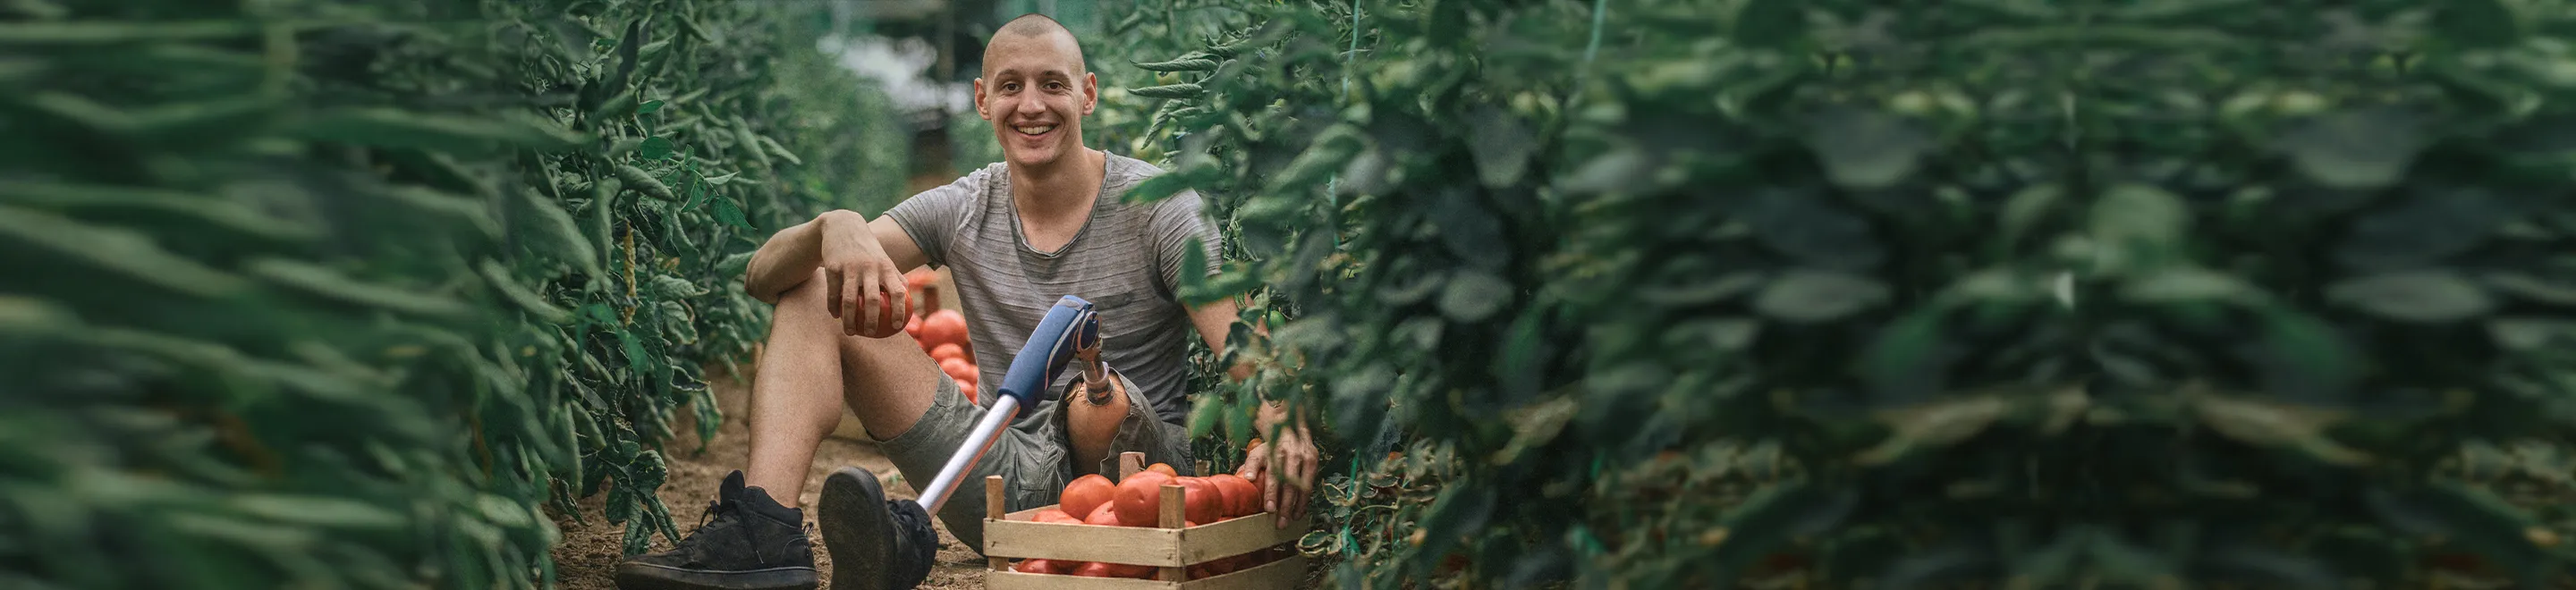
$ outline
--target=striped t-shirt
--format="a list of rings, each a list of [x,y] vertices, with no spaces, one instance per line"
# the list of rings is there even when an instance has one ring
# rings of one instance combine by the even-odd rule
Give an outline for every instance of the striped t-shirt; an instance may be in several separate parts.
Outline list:
[[[1074,295],[1094,303],[1104,341],[1102,361],[1133,383],[1167,423],[1183,424],[1189,406],[1184,388],[1188,375],[1187,342],[1199,337],[1176,293],[1186,248],[1201,248],[1208,265],[1198,272],[1218,272],[1218,236],[1201,215],[1200,196],[1189,190],[1155,202],[1129,203],[1122,198],[1130,188],[1163,171],[1147,162],[1106,153],[1106,172],[1100,195],[1086,224],[1074,238],[1055,252],[1040,252],[1027,242],[1012,197],[1007,164],[993,163],[947,185],[924,191],[894,206],[887,213],[920,246],[931,266],[949,269],[970,334],[982,382],[997,387],[1010,362],[1047,311],[1063,295]],[[1078,377],[1077,370],[1063,371],[1043,399],[1048,400]],[[998,396],[979,396],[986,405]]]

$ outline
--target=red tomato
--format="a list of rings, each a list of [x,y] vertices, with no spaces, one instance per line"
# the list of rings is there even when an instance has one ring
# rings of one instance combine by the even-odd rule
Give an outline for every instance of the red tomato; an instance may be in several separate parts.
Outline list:
[[[1222,491],[1216,484],[1199,477],[1179,477],[1177,482],[1185,487],[1184,497],[1185,511],[1188,520],[1202,523],[1215,522],[1224,518],[1226,506]]]
[[[1219,474],[1206,478],[1211,482],[1217,485],[1225,505],[1225,517],[1230,518],[1261,513],[1262,492],[1257,486],[1246,479],[1233,474]]]
[[[1083,519],[1084,524],[1104,526],[1123,526],[1115,509],[1114,503],[1103,503]]]
[[[969,346],[967,324],[961,313],[955,310],[941,309],[932,312],[925,317],[920,339],[925,345],[934,347],[940,344],[956,344],[963,348]]]
[[[1141,471],[1118,484],[1113,502],[1119,521],[1127,526],[1150,527],[1158,525],[1160,516],[1160,486],[1172,479],[1157,472]]]
[[[1014,571],[1025,573],[1050,574],[1064,574],[1072,571],[1072,562],[1061,562],[1043,559],[1027,559],[1014,566]]]
[[[1065,513],[1081,513],[1087,515],[1099,506],[1107,503],[1113,498],[1115,486],[1108,478],[1098,474],[1087,474],[1070,482],[1063,491],[1060,497],[1060,503]]]
[[[975,366],[962,359],[952,358],[939,361],[939,367],[949,376],[962,384],[974,380],[977,373]]]

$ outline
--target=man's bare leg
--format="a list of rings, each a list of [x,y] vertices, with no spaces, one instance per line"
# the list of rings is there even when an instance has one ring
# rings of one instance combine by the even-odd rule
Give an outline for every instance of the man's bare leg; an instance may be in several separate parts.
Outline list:
[[[823,438],[836,427],[845,403],[877,439],[886,440],[909,430],[932,405],[931,395],[943,374],[908,334],[877,338],[844,335],[826,304],[827,282],[818,268],[815,277],[783,294],[774,310],[772,324],[751,393],[749,427],[751,438],[746,470],[746,485],[762,488],[783,505],[795,508],[815,453]]]

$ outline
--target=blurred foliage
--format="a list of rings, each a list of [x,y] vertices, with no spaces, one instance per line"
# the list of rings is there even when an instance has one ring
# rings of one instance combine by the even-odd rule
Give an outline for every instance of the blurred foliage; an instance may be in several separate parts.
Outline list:
[[[1926,4],[1744,0],[1651,3],[1463,0],[1369,3],[1273,2],[1240,8],[1224,26],[1154,33],[1158,19],[1204,3],[1175,0],[1108,14],[1169,52],[1128,61],[1177,75],[1122,92],[1151,101],[1141,141],[1166,150],[1167,176],[1132,195],[1140,200],[1197,187],[1229,229],[1229,272],[1190,289],[1193,298],[1248,294],[1246,318],[1293,317],[1251,356],[1275,365],[1252,383],[1205,399],[1193,426],[1247,438],[1241,411],[1256,394],[1281,397],[1331,424],[1344,448],[1403,434],[1407,453],[1365,454],[1322,495],[1345,534],[1307,547],[1350,552],[1336,575],[1346,586],[1475,585],[1916,587],[1925,585],[2346,587],[2352,583],[2538,586],[2563,577],[2566,331],[2566,158],[2569,8],[2560,2],[1990,2]],[[1405,513],[1371,541],[1369,508]]]
[[[628,552],[675,528],[657,498],[675,412],[693,411],[702,441],[717,425],[700,366],[741,360],[765,329],[765,309],[736,289],[745,257],[767,232],[835,204],[882,206],[900,183],[898,152],[871,139],[893,135],[866,89],[812,54],[815,35],[770,2],[51,2],[0,4],[0,144],[0,438],[0,586],[86,588],[269,587],[476,588],[551,586],[557,528],[541,504],[573,517],[576,498],[606,492],[606,518],[628,525]]]

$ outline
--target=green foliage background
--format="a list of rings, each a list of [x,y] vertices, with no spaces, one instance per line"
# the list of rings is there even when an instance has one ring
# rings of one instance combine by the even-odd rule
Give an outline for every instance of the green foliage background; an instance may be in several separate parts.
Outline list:
[[[1282,397],[1326,427],[1325,525],[1303,542],[1345,586],[2149,586],[2536,586],[2565,580],[2567,509],[2569,238],[2570,6],[2555,0],[2301,2],[1387,1],[1102,1],[1088,47],[1107,90],[1088,139],[1171,169],[1132,198],[1199,189],[1227,235],[1226,274],[1190,287],[1189,297],[1246,297],[1239,357],[1268,365],[1251,383],[1219,385],[1216,355],[1199,350],[1203,452],[1242,444],[1256,398]],[[531,587],[551,584],[552,517],[599,493],[632,552],[676,528],[657,501],[676,412],[695,412],[702,441],[715,425],[701,366],[742,362],[767,318],[735,285],[757,239],[828,206],[878,211],[902,196],[903,144],[878,94],[811,50],[830,25],[807,4],[697,0],[193,3],[20,0],[0,8],[0,326],[0,585],[47,587]],[[990,135],[971,119],[950,128],[964,151]]]
[[[0,586],[96,588],[241,587],[491,588],[551,586],[547,549],[559,538],[543,503],[569,515],[575,498],[606,492],[607,519],[627,524],[629,552],[675,529],[657,499],[674,412],[695,411],[702,438],[715,428],[701,363],[740,361],[764,330],[765,310],[736,289],[745,256],[767,232],[831,206],[882,208],[900,195],[903,143],[875,92],[813,52],[823,21],[784,4],[674,1],[492,2],[16,2],[0,8],[0,141],[0,419]]]
[[[1285,398],[1332,425],[1344,466],[1319,499],[1332,527],[1306,546],[1349,558],[1335,573],[1342,585],[1825,586],[2242,584],[2247,587],[2548,584],[2566,560],[2564,341],[2564,121],[2567,6],[2556,2],[1611,2],[1277,2],[1238,6],[1177,0],[1106,13],[1163,54],[1125,56],[1138,67],[1179,72],[1123,94],[1151,99],[1125,115],[1175,172],[1135,197],[1197,187],[1229,227],[1231,268],[1197,295],[1250,294],[1246,317],[1287,316],[1263,356],[1287,368],[1203,401],[1196,426],[1246,438],[1242,409],[1258,394]],[[1353,452],[1394,437],[1403,453]],[[1223,15],[1195,23],[1164,18],[1203,10]]]

